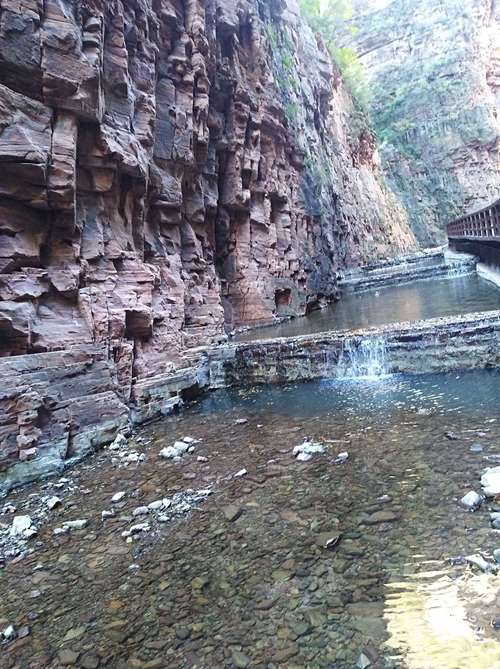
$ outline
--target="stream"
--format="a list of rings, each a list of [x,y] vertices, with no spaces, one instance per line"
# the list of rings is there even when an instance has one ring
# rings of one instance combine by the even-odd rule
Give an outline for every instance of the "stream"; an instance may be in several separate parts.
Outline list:
[[[500,309],[500,292],[495,285],[475,273],[441,278],[433,278],[358,292],[346,292],[340,301],[322,310],[316,311],[307,316],[294,319],[276,325],[261,327],[236,335],[235,341],[249,341],[279,337],[290,337],[332,330],[356,329],[398,322],[417,321],[426,319]]]
[[[9,554],[0,573],[2,599],[0,605],[1,630],[12,624],[18,637],[0,647],[0,665],[9,669],[71,666],[88,667],[202,669],[225,667],[344,669],[362,667],[421,669],[491,668],[500,665],[500,638],[492,623],[500,613],[500,593],[495,576],[470,569],[461,558],[477,551],[489,557],[500,541],[489,526],[488,505],[471,514],[458,503],[468,490],[478,490],[481,470],[500,459],[500,372],[477,371],[465,374],[350,379],[211,393],[181,414],[137,431],[127,442],[105,450],[58,478],[26,487],[4,499],[0,521],[10,525],[13,514],[30,514],[38,531],[17,554]],[[306,439],[322,443],[326,451],[307,462],[296,461],[291,450]],[[162,458],[159,451],[188,436],[199,441],[177,461]],[[87,520],[84,528],[53,534],[71,520]],[[171,506],[161,514],[155,508],[166,498]],[[46,506],[53,495],[61,501],[50,511]],[[129,534],[139,523],[148,528]]]

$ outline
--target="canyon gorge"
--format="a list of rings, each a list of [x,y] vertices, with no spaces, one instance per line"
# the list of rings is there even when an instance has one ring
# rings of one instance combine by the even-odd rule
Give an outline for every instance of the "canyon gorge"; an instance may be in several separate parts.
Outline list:
[[[37,460],[67,460],[108,440],[133,407],[138,415],[165,379],[190,363],[198,348],[222,340],[226,329],[272,321],[275,316],[302,315],[337,298],[337,275],[347,266],[408,251],[417,245],[404,210],[385,184],[379,165],[375,138],[355,105],[326,49],[302,22],[296,2],[245,0],[92,2],[2,0],[0,14],[0,299],[0,371],[5,381],[2,400],[0,467]],[[149,418],[170,406],[168,393],[144,413]]]
[[[488,205],[499,196],[500,166],[500,5],[497,0],[445,0],[414,3],[403,0],[368,2],[357,0],[349,23],[351,30],[343,32],[340,42],[355,48],[363,68],[369,93],[368,104],[380,142],[383,169],[391,186],[405,207],[416,235],[423,244],[442,243],[445,239],[445,225],[453,218]]]
[[[500,242],[500,5],[491,0],[0,0],[0,668],[15,669],[489,669],[500,666]]]

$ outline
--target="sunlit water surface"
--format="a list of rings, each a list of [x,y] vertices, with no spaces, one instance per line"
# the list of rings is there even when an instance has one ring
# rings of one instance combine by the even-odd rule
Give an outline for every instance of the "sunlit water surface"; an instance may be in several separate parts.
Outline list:
[[[242,666],[258,667],[354,669],[363,650],[373,659],[372,666],[417,669],[491,669],[500,665],[500,638],[489,622],[500,612],[500,596],[496,577],[477,574],[462,565],[451,566],[448,559],[480,551],[488,555],[500,542],[489,527],[487,508],[468,514],[457,502],[469,489],[478,489],[481,469],[500,458],[500,373],[479,372],[460,375],[385,378],[378,382],[354,381],[323,382],[211,394],[177,418],[167,419],[140,432],[149,443],[137,446],[147,454],[143,465],[117,469],[105,453],[68,474],[80,488],[66,498],[54,521],[38,537],[44,545],[33,555],[7,567],[1,578],[0,620],[31,625],[31,635],[1,649],[1,667],[59,667],[58,653],[67,648],[81,655],[95,653],[101,665],[122,668],[212,668]],[[127,545],[120,533],[132,524],[130,513],[138,506],[180,490],[213,486],[215,493],[185,519],[163,526],[137,543]],[[178,464],[159,459],[159,449],[186,435],[202,438],[202,445]],[[290,451],[307,437],[328,445],[327,453],[305,464],[294,460]],[[52,528],[68,518],[89,518],[89,528],[70,536],[52,537]],[[120,490],[130,492],[116,518],[101,522],[101,511],[109,507],[112,494]],[[11,497],[18,504],[31,504],[29,495],[42,492],[39,484]],[[238,519],[228,522],[222,510],[232,503],[243,511]],[[324,549],[325,536],[342,535],[334,550]],[[340,466],[332,461],[341,450],[349,452],[349,460]],[[478,441],[485,450],[474,454],[469,447]],[[244,467],[249,473],[239,479],[231,477]],[[460,438],[451,441],[444,435],[451,430]],[[42,594],[34,600],[30,593],[36,589]]]
[[[295,319],[277,325],[255,329],[241,334],[235,338],[239,341],[294,336],[331,330],[355,329],[397,322],[414,321],[432,318],[500,309],[500,290],[493,284],[475,274],[448,278],[436,278],[355,293],[346,292],[339,302],[323,310],[313,312],[309,316]]]

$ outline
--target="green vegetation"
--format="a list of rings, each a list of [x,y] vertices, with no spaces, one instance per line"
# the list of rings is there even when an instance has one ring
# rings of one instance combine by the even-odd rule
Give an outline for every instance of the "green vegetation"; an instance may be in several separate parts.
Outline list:
[[[332,57],[338,66],[346,84],[357,101],[364,110],[368,107],[369,97],[363,69],[355,50],[349,47],[342,47],[337,44],[336,38],[339,33],[346,30],[346,22],[352,18],[353,12],[351,0],[327,0],[323,2],[319,0],[300,0],[299,4],[303,15],[313,30],[321,35]],[[356,28],[349,28],[350,32],[355,32]]]
[[[272,24],[268,23],[266,27],[267,36],[272,47],[273,60],[273,64],[276,76],[276,80],[281,93],[287,103],[289,113],[286,114],[289,120],[295,119],[297,112],[297,108],[292,99],[292,94],[296,91],[297,85],[295,74],[294,53],[294,49],[289,37],[285,32],[277,30]]]

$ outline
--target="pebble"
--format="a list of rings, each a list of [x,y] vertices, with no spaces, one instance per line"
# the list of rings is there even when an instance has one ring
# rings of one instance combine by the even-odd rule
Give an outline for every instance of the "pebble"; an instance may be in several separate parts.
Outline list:
[[[493,557],[496,563],[499,564],[500,564],[500,549],[495,549],[493,552]]]
[[[343,452],[338,454],[334,460],[334,464],[342,464],[348,460],[349,456],[348,452]]]
[[[451,441],[459,440],[459,436],[455,434],[456,433],[449,431],[451,432],[447,432],[445,435],[448,440],[453,440]]]
[[[482,445],[478,443],[475,443],[471,445],[469,451],[475,453],[479,453],[483,451],[484,450]]]
[[[181,640],[186,640],[190,637],[191,633],[190,629],[186,627],[180,627],[176,629],[176,636]]]
[[[240,478],[248,474],[248,472],[247,470],[243,468],[234,474],[235,479],[236,478]]]
[[[250,664],[250,659],[244,654],[240,651],[234,649],[231,654],[231,658],[234,666],[238,669],[246,669]]]
[[[103,520],[107,518],[114,517],[115,515],[115,514],[114,510],[103,510],[101,513],[101,517]]]
[[[316,536],[316,541],[317,545],[325,549],[329,550],[333,550],[337,546],[341,539],[341,535],[330,532],[322,532]]]
[[[482,571],[486,573],[496,573],[498,567],[494,564],[488,562],[480,555],[477,554],[473,555],[465,556],[466,562],[472,565],[478,567]]]
[[[36,532],[32,526],[32,518],[28,515],[23,515],[14,517],[12,525],[10,531],[11,536],[16,537],[22,537],[33,536],[32,531]]]
[[[484,498],[475,491],[469,491],[465,496],[461,498],[460,503],[464,506],[470,510],[474,510],[478,509],[481,505]]]
[[[123,500],[126,495],[126,492],[122,491],[116,493],[112,496],[111,501],[113,503],[118,503]]]
[[[489,468],[485,471],[481,477],[481,485],[482,485],[484,494],[488,497],[494,497],[500,493],[500,466],[496,466],[498,467]]]
[[[311,442],[307,440],[300,444],[295,446],[293,450],[293,454],[297,460],[302,461],[307,461],[311,459],[313,455],[324,453],[325,448],[322,444],[315,442]]]
[[[76,664],[79,657],[79,653],[70,649],[63,649],[59,651],[58,656],[59,663],[63,666],[72,666]]]
[[[66,528],[70,530],[80,530],[85,528],[88,524],[88,520],[86,519],[78,519],[71,521],[67,521],[63,523],[63,528]]]
[[[54,528],[53,533],[56,537],[57,536],[69,533],[69,527],[56,527],[57,528]]]
[[[198,442],[192,438],[186,437],[181,441],[176,441],[172,446],[166,447],[160,451],[159,455],[163,458],[168,459],[174,459],[179,458],[187,452],[193,449],[194,444]]]
[[[377,511],[364,520],[364,524],[369,525],[373,525],[383,523],[388,523],[393,522],[399,520],[399,516],[393,512],[389,510],[385,511],[381,510],[382,511]]]
[[[142,507],[137,507],[131,514],[135,517],[148,514],[150,510],[148,506],[140,506]]]
[[[46,501],[47,507],[51,510],[52,510],[62,504],[62,500],[59,497],[55,496],[51,496],[53,497],[49,497]]]
[[[2,635],[4,639],[9,640],[13,640],[16,636],[16,631],[13,625],[9,625],[2,631]]]
[[[229,505],[223,508],[223,513],[225,517],[228,521],[232,522],[236,520],[241,516],[242,512],[242,508],[238,506],[234,505]]]
[[[81,657],[79,662],[80,666],[84,669],[98,669],[100,662],[99,657],[95,653],[91,652],[87,652]]]

